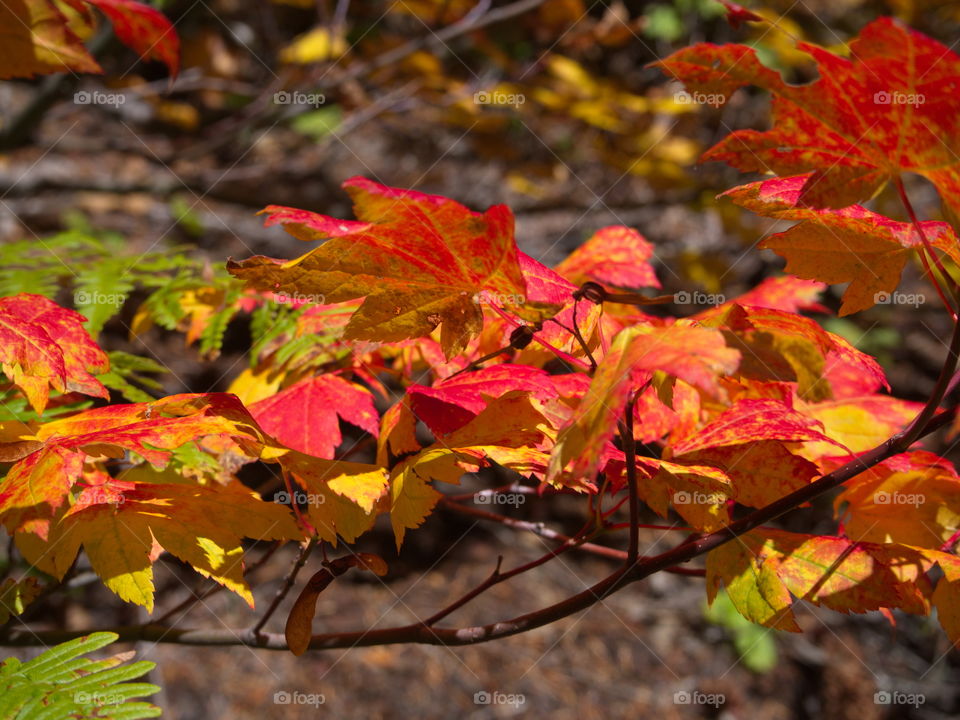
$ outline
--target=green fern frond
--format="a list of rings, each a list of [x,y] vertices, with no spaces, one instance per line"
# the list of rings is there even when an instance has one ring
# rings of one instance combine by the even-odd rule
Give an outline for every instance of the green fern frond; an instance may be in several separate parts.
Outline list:
[[[110,351],[108,355],[110,363],[110,371],[97,377],[107,388],[119,392],[123,397],[132,402],[150,402],[157,399],[136,385],[162,394],[163,385],[153,378],[147,376],[142,373],[161,374],[168,372],[166,368],[152,359],[131,354],[121,351]]]
[[[154,662],[142,661],[129,663],[124,654],[97,661],[83,656],[115,642],[119,636],[115,633],[100,632],[69,641],[49,649],[30,661],[22,662],[15,658],[7,658],[0,666],[0,718],[7,720],[51,720],[99,718],[127,718],[131,720],[161,716],[161,708],[146,702],[129,702],[133,699],[153,695],[161,690],[157,685],[141,682],[127,682],[144,675],[155,667]]]

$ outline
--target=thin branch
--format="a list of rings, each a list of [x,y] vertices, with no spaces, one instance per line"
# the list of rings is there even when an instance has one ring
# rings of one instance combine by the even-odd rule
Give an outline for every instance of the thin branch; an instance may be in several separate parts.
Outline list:
[[[960,356],[960,321],[955,321],[947,355],[934,388],[926,404],[917,416],[903,432],[904,450],[919,438],[924,430],[935,414],[952,383]]]
[[[283,585],[277,592],[270,605],[256,624],[252,627],[251,631],[254,636],[259,636],[263,627],[274,613],[280,604],[293,587],[298,574],[306,562],[317,543],[316,537],[312,537],[301,549]]]
[[[629,516],[630,522],[627,566],[629,567],[636,563],[639,555],[639,503],[636,458],[636,444],[634,436],[634,411],[636,394],[626,404],[622,421],[618,422],[625,459],[626,474],[629,496]]]
[[[451,502],[449,498],[442,498],[439,504],[440,508],[501,524],[512,529],[528,531],[547,539],[559,541],[563,543],[572,542],[574,537],[563,534],[547,527],[542,523],[536,523],[517,519],[485,511],[474,507]],[[597,556],[625,562],[628,556],[625,551],[588,542],[583,542],[573,546],[574,549],[586,552]],[[669,573],[684,575],[704,575],[701,570],[688,568],[672,567],[664,570]],[[605,531],[611,529],[607,527]]]

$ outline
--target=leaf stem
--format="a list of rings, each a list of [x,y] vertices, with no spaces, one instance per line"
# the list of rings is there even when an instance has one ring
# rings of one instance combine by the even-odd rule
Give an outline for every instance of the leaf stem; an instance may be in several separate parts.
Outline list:
[[[909,199],[901,178],[897,176],[895,180],[895,184],[902,203],[926,251],[943,277],[944,281],[950,283],[951,293],[956,298],[956,283],[951,275],[946,270],[928,239]],[[955,323],[958,317],[952,303],[948,300],[935,275],[923,250],[919,254],[927,275]]]

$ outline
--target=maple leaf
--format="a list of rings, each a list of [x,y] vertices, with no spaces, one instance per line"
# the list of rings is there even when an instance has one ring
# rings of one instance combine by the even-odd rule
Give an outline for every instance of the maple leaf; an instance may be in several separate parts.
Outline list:
[[[737,401],[704,426],[684,438],[672,439],[670,447],[674,456],[708,448],[768,440],[776,440],[784,442],[817,441],[832,442],[823,433],[821,424],[777,400],[758,398],[750,398]]]
[[[820,468],[814,463],[790,451],[782,442],[758,440],[744,443],[713,447],[683,455],[675,461],[700,466],[711,466],[723,471],[730,479],[732,489],[729,496],[738,503],[751,507],[763,507],[807,485],[822,474]]]
[[[50,387],[60,392],[74,391],[102,398],[109,398],[108,390],[90,373],[106,373],[109,369],[108,357],[91,338],[83,327],[86,318],[74,311],[60,307],[44,296],[23,293],[12,297],[0,298],[0,368],[14,384],[21,388],[32,406],[41,414],[47,406]]]
[[[960,209],[960,136],[954,131],[960,98],[954,91],[960,81],[960,57],[943,45],[888,18],[879,18],[865,27],[849,45],[850,59],[809,43],[798,43],[797,49],[811,55],[818,65],[819,79],[801,86],[785,84],[779,73],[762,65],[753,48],[741,45],[717,45],[702,43],[681,50],[655,64],[694,91],[715,95],[723,103],[736,88],[751,84],[772,92],[773,128],[766,131],[742,130],[732,133],[706,153],[702,159],[724,161],[745,172],[772,172],[779,175],[813,174],[806,178],[799,198],[803,205],[822,208],[842,208],[873,197],[886,183],[906,172],[921,174],[934,184],[946,202],[955,210]]]
[[[653,371],[661,370],[715,395],[720,393],[716,376],[736,370],[741,354],[726,345],[723,335],[718,330],[678,324],[662,328],[641,325],[625,329],[617,335],[609,351],[599,364],[587,393],[581,402],[570,424],[562,430],[551,458],[547,481],[555,480],[573,462],[571,473],[592,479],[599,467],[605,445],[613,435],[630,393],[637,384],[638,375],[644,373],[645,382]]]
[[[554,268],[557,272],[572,281],[579,283],[589,280],[626,288],[662,287],[649,260],[653,255],[653,246],[635,229],[622,226],[610,226],[601,229]]]
[[[931,599],[932,603],[937,610],[938,619],[942,627],[955,648],[960,648],[960,560],[956,556],[938,552],[935,557],[944,575],[938,582]]]
[[[398,551],[402,543],[407,529],[419,527],[442,495],[430,485],[433,480],[456,485],[464,473],[473,472],[492,461],[506,467],[528,472],[532,466],[544,468],[548,456],[537,449],[543,446],[552,433],[541,404],[529,394],[514,390],[488,402],[487,406],[469,422],[432,445],[403,460],[392,469],[390,482],[391,504],[390,514]]]
[[[556,396],[557,392],[550,376],[545,371],[527,366],[505,363],[458,375],[431,387],[415,384],[407,388],[411,409],[418,419],[423,421],[434,433],[443,436],[460,428],[480,413],[487,404],[489,398],[495,398],[513,390],[523,390],[544,401]]]
[[[372,527],[377,515],[374,508],[387,491],[389,472],[382,466],[320,459],[293,452],[285,454],[278,459],[281,465],[291,473],[298,484],[306,490],[305,504],[308,519],[316,531],[319,537],[335,545],[339,536],[349,543],[355,542],[358,537]]]
[[[12,615],[19,615],[40,595],[42,590],[38,578],[34,577],[27,577],[22,580],[18,581],[13,578],[7,578],[0,586],[0,623],[6,623]]]
[[[37,429],[35,437],[42,445],[14,465],[0,484],[0,520],[11,532],[30,523],[31,531],[45,537],[47,523],[64,503],[70,490],[83,474],[84,464],[89,457],[122,457],[125,451],[134,452],[157,468],[164,468],[176,448],[209,435],[224,435],[236,439],[255,458],[269,442],[245,408],[232,395],[212,393],[175,395],[155,402],[110,406],[84,411],[69,417],[47,423]]]
[[[723,193],[739,205],[764,216],[801,221],[786,231],[774,234],[761,241],[760,247],[772,249],[787,260],[786,270],[803,278],[831,283],[850,283],[843,295],[843,301],[839,314],[843,316],[869,308],[896,289],[911,250],[922,246],[922,241],[912,223],[897,222],[855,204],[840,210],[820,210],[799,206],[802,191],[810,175],[767,180],[738,187]],[[921,222],[921,227],[928,242],[959,264],[958,239],[950,226],[943,222]]]
[[[171,77],[176,77],[179,70],[179,38],[172,25],[162,13],[147,5],[131,0],[84,0],[100,9],[110,20],[118,39],[136,52],[144,59],[154,59],[162,62],[168,67]]]
[[[241,539],[299,540],[302,534],[288,511],[278,504],[265,502],[237,481],[225,486],[208,487],[182,484],[146,483],[124,483],[118,480],[112,494],[97,486],[84,489],[73,506],[52,525],[47,543],[38,545],[17,534],[18,547],[35,566],[61,579],[73,563],[79,549],[83,548],[94,570],[111,590],[126,601],[142,605],[152,612],[154,591],[152,565],[163,549],[190,565],[197,571],[235,592],[253,606],[253,597],[243,577]]]
[[[762,507],[805,485],[821,474],[817,465],[791,452],[783,443],[820,442],[835,445],[823,432],[820,423],[793,409],[782,401],[764,398],[748,398],[738,400],[703,427],[687,427],[685,435],[674,434],[665,455],[676,462],[720,468],[732,480],[731,497],[742,504],[754,507]],[[839,445],[839,453],[846,449]]]
[[[855,612],[860,613],[883,608],[898,608],[911,613],[926,614],[930,608],[926,597],[929,590],[925,574],[931,564],[920,551],[903,545],[856,542],[843,538],[797,534],[778,530],[766,529],[745,534],[709,553],[706,562],[708,602],[712,603],[722,581],[739,612],[750,620],[767,626],[799,632],[789,606],[789,595],[844,613]]]
[[[378,439],[377,458],[377,464],[384,466],[391,466],[393,459],[416,453],[420,450],[421,446],[416,437],[416,427],[417,419],[410,406],[410,396],[405,395],[401,400],[389,408],[384,414],[381,420],[381,431]]]
[[[775,309],[795,314],[801,310],[828,313],[828,309],[817,301],[826,287],[825,283],[796,277],[789,275],[767,278],[751,290],[735,298],[731,302],[746,307],[758,307]]]
[[[249,406],[250,413],[264,431],[270,434],[286,447],[321,458],[333,458],[335,449],[343,442],[337,416],[376,436],[379,430],[379,418],[374,406],[372,394],[364,388],[333,374],[324,374],[302,380],[271,396]]]
[[[861,397],[848,397],[803,406],[803,413],[822,423],[825,434],[835,442],[840,443],[854,453],[865,452],[878,445],[912,421],[922,408],[922,404],[879,394]],[[812,459],[838,454],[835,448],[819,442],[812,441],[805,444],[803,453]]]
[[[564,276],[524,253],[519,252],[519,264],[527,286],[527,298],[529,302],[551,305],[562,305],[570,301],[578,286],[567,280]]]
[[[960,528],[960,478],[949,462],[928,452],[916,451],[895,456],[861,474],[834,500],[837,510],[845,503],[844,530],[851,539],[881,543],[892,542],[913,546],[937,549]]]
[[[667,517],[669,505],[691,526],[709,532],[727,525],[730,519],[727,501],[734,493],[727,473],[714,467],[680,464],[661,459],[636,457],[638,476],[643,479],[638,488],[639,497],[661,517]],[[620,486],[625,482],[625,458],[618,450],[615,455],[617,462],[608,464],[606,471],[619,478]]]
[[[70,26],[67,18],[53,0],[8,0],[0,5],[0,78],[23,77],[64,71],[102,73],[102,69]],[[172,25],[158,10],[132,0],[68,0],[78,25],[93,27],[93,20],[84,2],[97,7],[110,19],[117,37],[145,59],[155,59],[164,62],[174,78],[179,70],[179,39]]]
[[[734,29],[738,29],[744,22],[768,22],[765,18],[736,3],[731,2],[728,0],[718,0],[725,8],[727,21]]]
[[[828,360],[839,359],[865,376],[871,376],[886,386],[886,381],[882,370],[876,360],[859,351],[838,335],[827,332],[811,319],[792,313],[765,307],[743,307],[733,302],[699,313],[695,319],[704,326],[721,328],[731,345],[742,352],[742,361],[739,368],[740,376],[751,380],[796,382],[798,394],[807,401],[816,402],[831,398],[833,394],[827,378]]]
[[[545,311],[526,303],[526,284],[519,264],[512,213],[503,205],[494,206],[485,213],[475,213],[447,198],[386,187],[360,177],[347,180],[343,185],[353,199],[358,221],[344,221],[296,209],[271,206],[262,211],[268,215],[267,225],[281,224],[294,236],[307,241],[326,239],[325,243],[300,258],[287,262],[262,256],[228,262],[228,271],[256,288],[322,298],[321,302],[337,302],[365,298],[345,329],[344,339],[390,342],[429,335],[436,327],[441,326],[440,341],[447,360],[460,353],[483,328],[483,303],[507,304],[520,315],[532,320],[540,319]]]
[[[741,615],[752,622],[776,629],[797,632],[801,632],[790,607],[792,603],[789,591],[776,574],[776,565],[764,561],[765,542],[760,538],[742,536],[719,547],[707,555],[707,585],[708,603],[712,605],[722,581],[732,602]]]
[[[39,74],[67,71],[98,73],[103,70],[85,48],[82,40],[70,29],[65,16],[52,0],[5,0],[0,6],[0,78],[29,77]]]

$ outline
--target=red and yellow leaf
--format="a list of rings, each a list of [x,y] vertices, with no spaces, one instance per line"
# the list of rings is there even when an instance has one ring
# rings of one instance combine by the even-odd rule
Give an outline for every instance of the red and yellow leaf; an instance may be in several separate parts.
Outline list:
[[[335,450],[342,442],[338,417],[376,436],[379,431],[379,418],[374,406],[372,394],[364,388],[333,374],[324,374],[302,380],[271,396],[249,406],[250,413],[264,431],[270,434],[286,447],[320,458],[333,458]]]
[[[33,565],[61,579],[72,564],[79,549],[83,548],[94,570],[111,590],[127,601],[142,605],[152,612],[154,587],[152,565],[161,551],[166,550],[191,566],[198,572],[237,593],[253,606],[252,593],[243,578],[241,539],[245,537],[259,539],[298,540],[302,534],[289,512],[279,505],[265,502],[237,481],[227,486],[210,487],[155,483],[126,483],[134,486],[109,496],[96,486],[83,491],[76,502],[52,527],[48,541],[42,548],[31,542],[21,543],[22,536],[17,534],[18,546]]]
[[[43,296],[23,293],[19,295],[0,299],[0,369],[22,390],[33,407],[41,414],[46,407],[51,387],[60,392],[74,391],[102,398],[109,398],[109,392],[91,373],[100,374],[109,371],[109,362],[106,355],[92,339],[83,327],[84,317],[74,311],[60,307]]]
[[[620,332],[594,374],[589,390],[578,407],[570,424],[562,430],[550,462],[548,480],[553,480],[566,471],[589,480],[595,475],[600,465],[605,446],[614,433],[629,396],[640,378],[649,379],[651,373],[658,370],[683,380],[710,394],[719,394],[718,376],[736,371],[741,354],[726,345],[723,335],[717,330],[678,323],[668,327],[636,326]]]
[[[955,130],[960,98],[953,90],[960,81],[960,58],[952,50],[890,18],[879,18],[865,27],[849,45],[849,59],[807,42],[796,47],[817,61],[819,79],[804,85],[790,85],[759,61],[754,49],[741,45],[715,45],[702,43],[680,50],[657,65],[695,91],[717,95],[721,102],[740,86],[755,85],[772,92],[773,127],[766,131],[744,130],[734,132],[706,153],[703,159],[724,161],[745,172],[772,172],[782,176],[813,172],[805,181],[799,198],[804,205],[820,208],[841,208],[872,198],[887,182],[908,171],[931,180],[949,206],[960,210],[960,140]]]
[[[513,214],[501,204],[482,214],[471,211],[450,199],[387,187],[356,177],[343,183],[353,199],[358,221],[344,221],[304,211],[272,206],[266,209],[269,225],[280,223],[293,235],[307,241],[326,239],[325,243],[300,258],[287,262],[261,256],[227,264],[231,273],[257,288],[315,297],[318,302],[337,302],[365,298],[345,329],[344,338],[388,342],[426,336],[440,325],[440,341],[447,359],[463,351],[469,340],[479,334],[483,325],[482,305],[486,302],[509,306],[511,310],[535,320],[543,313],[526,302],[526,284],[520,268],[515,240]]]
[[[742,206],[764,216],[801,221],[786,231],[773,234],[762,241],[760,247],[772,249],[787,260],[786,271],[804,278],[832,283],[848,283],[839,314],[843,316],[866,309],[881,301],[896,289],[911,250],[923,245],[918,232],[911,223],[894,221],[857,205],[838,210],[818,210],[799,205],[802,191],[809,179],[808,175],[767,180],[738,187],[723,194]],[[960,263],[957,237],[950,226],[943,222],[922,222],[921,226],[928,242]]]
[[[148,5],[130,0],[84,0],[99,9],[112,21],[114,32],[121,41],[136,52],[141,58],[161,61],[167,66],[172,77],[176,77],[179,70],[179,38],[169,20],[161,13]]]
[[[649,261],[653,254],[653,246],[635,229],[622,226],[610,226],[601,229],[554,268],[559,273],[573,282],[580,284],[587,280],[625,288],[662,287]]]

